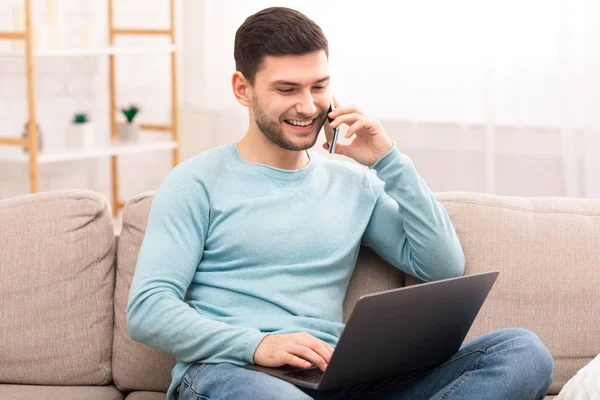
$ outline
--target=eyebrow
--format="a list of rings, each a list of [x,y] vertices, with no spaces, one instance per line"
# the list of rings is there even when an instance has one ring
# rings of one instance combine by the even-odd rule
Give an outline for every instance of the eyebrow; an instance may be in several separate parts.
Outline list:
[[[281,85],[292,86],[296,87],[301,86],[299,83],[283,80],[278,80],[271,82],[271,86]],[[326,81],[330,80],[330,76],[326,76],[326,77],[321,78],[314,82],[315,84],[322,83]]]

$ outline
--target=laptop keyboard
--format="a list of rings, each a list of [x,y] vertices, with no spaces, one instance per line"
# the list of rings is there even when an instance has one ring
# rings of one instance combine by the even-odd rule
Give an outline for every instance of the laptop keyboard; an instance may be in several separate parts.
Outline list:
[[[318,367],[311,368],[297,371],[285,373],[284,375],[298,379],[304,381],[311,383],[318,383],[323,375],[323,373]]]

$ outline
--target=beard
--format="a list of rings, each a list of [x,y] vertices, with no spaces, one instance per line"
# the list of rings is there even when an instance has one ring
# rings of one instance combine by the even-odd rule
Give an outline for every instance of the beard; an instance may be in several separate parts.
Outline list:
[[[292,138],[286,135],[283,128],[278,120],[273,120],[268,117],[258,102],[255,96],[253,98],[253,110],[256,124],[262,133],[273,143],[284,149],[292,151],[302,151],[313,147],[317,141],[318,135],[325,121],[326,115],[320,115],[316,117],[316,129],[311,140],[309,142],[295,143]],[[311,116],[303,116],[299,119],[307,119]]]

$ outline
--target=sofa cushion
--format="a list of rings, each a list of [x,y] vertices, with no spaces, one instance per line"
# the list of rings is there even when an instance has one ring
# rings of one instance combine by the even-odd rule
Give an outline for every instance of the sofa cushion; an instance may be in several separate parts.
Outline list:
[[[68,385],[103,385],[111,382],[111,362],[113,319],[114,259],[114,237],[109,203],[102,197],[89,191],[58,191],[23,196],[0,201],[0,323],[2,327],[0,337],[0,383]]]
[[[171,382],[171,371],[176,362],[174,356],[140,343],[133,341],[128,334],[126,323],[126,311],[129,291],[134,273],[138,255],[144,236],[153,193],[139,194],[127,202],[123,210],[123,219],[119,242],[114,301],[114,311],[115,317],[113,355],[113,380],[119,389],[126,392],[140,390],[166,392]]]
[[[0,384],[0,400],[54,400],[58,399],[63,400],[122,400],[125,396],[112,385],[106,386],[48,386],[26,385],[4,385]]]
[[[474,193],[440,193],[437,197],[447,210],[462,244],[466,258],[466,275],[498,269],[501,273],[468,335],[467,340],[498,329],[508,327],[521,327],[536,333],[553,354],[555,361],[554,379],[549,393],[556,394],[570,378],[600,352],[600,200],[557,198],[537,198],[505,197]],[[417,280],[408,276],[407,285],[414,284]]]

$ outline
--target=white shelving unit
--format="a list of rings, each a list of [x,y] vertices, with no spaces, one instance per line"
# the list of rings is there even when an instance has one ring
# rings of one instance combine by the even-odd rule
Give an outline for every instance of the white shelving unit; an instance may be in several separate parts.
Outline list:
[[[87,149],[57,148],[44,150],[38,153],[38,164],[44,164],[109,157],[169,150],[172,150],[178,147],[177,142],[170,140],[158,140],[146,137],[142,134],[139,142],[133,143],[125,143],[114,140],[110,143],[102,145],[98,145],[93,148]],[[29,155],[20,148],[4,148],[0,150],[0,161],[5,161],[23,163],[29,162]]]
[[[0,58],[11,57],[25,57],[27,85],[28,120],[27,124],[29,135],[24,139],[14,134],[0,135],[0,162],[29,163],[30,192],[35,194],[39,189],[39,166],[45,164],[107,157],[111,158],[112,199],[113,212],[116,217],[124,204],[119,198],[118,156],[159,151],[173,151],[173,166],[177,165],[180,159],[179,138],[179,114],[177,75],[177,50],[175,34],[175,0],[168,0],[170,5],[170,25],[168,29],[130,29],[114,26],[113,15],[113,0],[107,0],[108,12],[108,47],[89,48],[35,49],[32,42],[32,0],[24,0],[25,8],[25,31],[4,31],[0,28],[0,39],[25,41],[24,50],[0,50]],[[39,141],[36,123],[35,79],[35,63],[38,58],[61,57],[79,57],[82,56],[107,56],[109,65],[108,82],[111,111],[109,117],[110,143],[101,144],[89,149],[62,148],[56,149],[49,148],[39,151],[38,146]],[[140,130],[160,132],[158,135],[141,134],[140,142],[126,143],[118,141],[117,128],[117,115],[115,59],[116,55],[154,54],[170,54],[171,66],[171,123],[166,125],[147,123],[140,124]],[[170,39],[170,44],[151,46],[115,46],[115,37],[124,36],[162,36]]]
[[[59,57],[66,56],[70,57],[85,56],[93,56],[135,54],[140,54],[171,53],[176,51],[175,45],[164,45],[162,46],[133,46],[129,47],[121,46],[110,46],[94,48],[75,48],[53,49],[37,49],[33,50],[33,56],[38,57]],[[25,57],[25,50],[0,50],[0,57]]]

